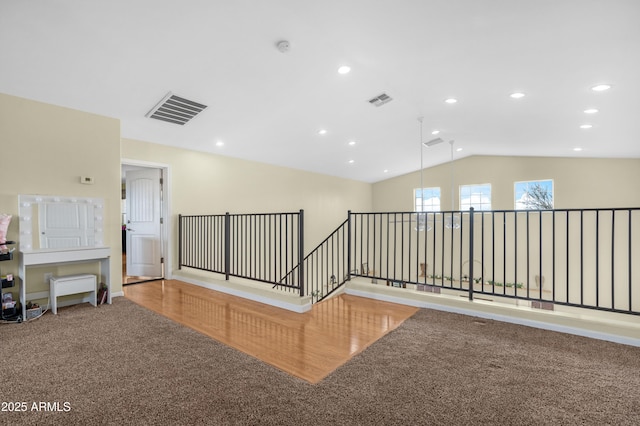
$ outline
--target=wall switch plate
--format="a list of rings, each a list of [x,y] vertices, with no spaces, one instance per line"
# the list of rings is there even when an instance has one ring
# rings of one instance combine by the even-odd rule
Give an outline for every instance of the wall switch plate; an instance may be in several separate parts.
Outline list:
[[[94,184],[94,177],[85,176],[81,176],[80,179],[80,183],[85,184]]]

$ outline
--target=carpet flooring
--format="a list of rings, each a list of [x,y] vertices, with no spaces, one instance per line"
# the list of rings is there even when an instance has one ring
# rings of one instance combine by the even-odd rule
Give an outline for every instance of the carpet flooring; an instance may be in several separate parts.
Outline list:
[[[0,425],[427,425],[640,425],[640,348],[438,311],[423,309],[317,384],[309,384],[122,298],[115,298],[113,304],[94,307],[86,304],[60,309],[58,316],[48,314],[35,321],[17,325],[0,325],[0,358],[2,373]]]

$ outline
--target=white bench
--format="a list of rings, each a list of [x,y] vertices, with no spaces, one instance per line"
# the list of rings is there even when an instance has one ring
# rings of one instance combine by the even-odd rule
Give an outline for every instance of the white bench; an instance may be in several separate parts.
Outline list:
[[[91,292],[89,301],[93,306],[97,306],[97,280],[95,275],[87,274],[80,274],[78,275],[72,275],[56,277],[52,277],[50,280],[50,289],[51,307],[53,314],[57,314],[57,297],[74,294]]]

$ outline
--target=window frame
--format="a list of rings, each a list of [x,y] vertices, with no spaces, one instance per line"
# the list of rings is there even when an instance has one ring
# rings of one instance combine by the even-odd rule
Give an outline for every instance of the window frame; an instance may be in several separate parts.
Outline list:
[[[470,210],[470,207],[474,207],[474,210],[479,211],[490,211],[492,208],[492,187],[491,183],[484,183],[480,184],[475,184],[459,185],[459,196],[458,198],[460,211],[466,211]],[[475,187],[488,187],[489,190],[488,195],[489,202],[488,203],[488,209],[487,204],[482,202],[482,196],[487,194],[481,191],[480,194],[481,201],[479,205],[476,203],[469,203],[465,209],[463,203],[463,190],[467,188],[473,188]],[[469,199],[470,201],[474,193],[473,190],[469,193]]]
[[[553,179],[536,179],[536,180],[514,181],[514,210],[551,210],[555,208],[555,183]],[[551,204],[551,208],[529,207],[518,207],[518,194],[518,185],[527,184],[545,183],[550,181]]]
[[[441,211],[441,187],[426,187],[422,188],[414,188],[414,196],[413,200],[414,208],[413,206],[414,212],[436,212]],[[429,191],[436,192],[433,190],[437,190],[438,208],[434,209],[433,203],[425,209],[424,200],[424,192]],[[418,209],[418,199],[421,199],[422,209]],[[418,191],[421,191],[421,197],[418,197]],[[435,198],[433,195],[426,199],[431,199]]]

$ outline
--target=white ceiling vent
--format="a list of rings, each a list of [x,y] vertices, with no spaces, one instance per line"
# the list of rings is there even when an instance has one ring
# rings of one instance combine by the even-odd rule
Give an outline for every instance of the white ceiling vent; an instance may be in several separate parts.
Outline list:
[[[182,125],[187,123],[208,106],[174,95],[170,91],[153,109],[146,114],[147,117]]]
[[[377,107],[381,106],[391,101],[392,99],[391,97],[384,93],[381,94],[369,100],[368,102],[373,105]]]
[[[444,142],[444,140],[440,138],[437,138],[426,142],[422,142],[425,147],[430,147]]]

